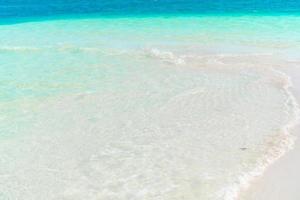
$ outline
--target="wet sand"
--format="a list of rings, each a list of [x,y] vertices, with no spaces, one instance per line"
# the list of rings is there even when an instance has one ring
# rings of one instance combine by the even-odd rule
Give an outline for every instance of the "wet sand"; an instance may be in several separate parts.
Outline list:
[[[293,149],[287,153],[268,168],[263,176],[256,179],[248,189],[241,197],[241,199],[250,200],[300,200],[300,194],[299,186],[300,176],[300,139],[299,141],[300,133],[300,124],[290,132],[297,137],[297,139]],[[293,86],[295,86],[291,89],[294,95],[297,99],[299,104],[300,100],[300,64],[299,66],[289,67],[283,70],[288,75],[292,78]]]

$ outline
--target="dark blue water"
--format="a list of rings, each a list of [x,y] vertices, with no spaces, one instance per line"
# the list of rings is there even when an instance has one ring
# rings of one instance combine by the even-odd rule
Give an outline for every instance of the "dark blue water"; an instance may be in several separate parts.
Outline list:
[[[184,14],[221,14],[266,13],[300,13],[300,0],[0,0],[0,19],[14,18],[51,16],[64,15],[90,14],[105,15],[124,16],[137,15],[165,15],[169,14],[173,15]]]

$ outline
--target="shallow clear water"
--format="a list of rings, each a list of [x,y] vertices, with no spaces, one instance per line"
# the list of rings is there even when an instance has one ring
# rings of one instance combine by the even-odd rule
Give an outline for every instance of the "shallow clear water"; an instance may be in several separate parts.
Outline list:
[[[263,170],[292,144],[292,139],[286,128],[292,125],[297,116],[296,104],[288,89],[290,82],[288,77],[272,68],[299,64],[300,30],[300,18],[296,16],[220,16],[182,17],[109,18],[98,17],[78,19],[65,19],[5,25],[0,25],[0,118],[0,199],[79,199],[162,200],[235,199],[241,188],[247,185],[253,176],[260,175]]]

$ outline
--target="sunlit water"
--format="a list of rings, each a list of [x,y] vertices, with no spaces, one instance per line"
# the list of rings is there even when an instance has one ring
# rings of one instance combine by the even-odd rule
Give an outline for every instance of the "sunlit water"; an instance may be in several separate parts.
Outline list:
[[[294,139],[287,131],[297,120],[297,105],[289,89],[292,81],[277,69],[299,64],[300,30],[300,16],[241,16],[237,17],[221,16],[195,17],[95,18],[43,21],[0,26],[0,199],[45,200],[63,199],[74,200],[202,200],[236,199],[242,188],[246,187],[254,176],[260,175],[264,169],[292,145]]]

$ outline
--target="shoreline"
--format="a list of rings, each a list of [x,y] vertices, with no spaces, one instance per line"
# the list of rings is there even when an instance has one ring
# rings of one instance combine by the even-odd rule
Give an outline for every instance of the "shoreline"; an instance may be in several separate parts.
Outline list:
[[[67,22],[44,24],[39,27],[31,23],[28,26],[8,27],[3,31],[4,39],[9,34],[7,45],[14,48],[4,48],[4,52],[8,50],[7,67],[16,66],[15,75],[24,72],[25,77],[32,77],[33,74],[37,79],[20,79],[9,76],[13,84],[15,81],[21,90],[27,91],[28,85],[36,86],[30,92],[51,94],[49,91],[64,92],[103,90],[100,95],[61,99],[52,104],[46,101],[35,113],[31,108],[34,104],[16,106],[27,115],[20,115],[20,123],[29,124],[28,132],[33,134],[26,141],[20,138],[3,148],[3,154],[9,152],[7,158],[20,158],[15,160],[22,163],[26,171],[21,171],[23,176],[18,179],[7,179],[7,182],[17,188],[23,185],[33,185],[31,191],[19,191],[3,185],[4,190],[22,196],[27,193],[28,199],[32,199],[32,195],[42,195],[48,191],[47,187],[43,193],[40,185],[34,185],[36,182],[60,186],[51,188],[57,196],[81,196],[91,194],[91,197],[101,195],[111,197],[100,190],[90,190],[90,184],[93,188],[104,188],[111,183],[99,184],[94,177],[104,172],[103,179],[110,180],[116,170],[121,172],[113,182],[121,182],[118,189],[122,195],[123,188],[128,186],[123,184],[122,180],[133,180],[129,194],[135,196],[140,189],[135,187],[136,184],[150,188],[147,193],[142,196],[151,198],[147,193],[161,195],[161,188],[144,180],[129,178],[143,176],[146,170],[151,172],[146,176],[147,180],[154,180],[162,186],[178,185],[178,194],[192,198],[194,196],[208,198],[214,191],[220,191],[215,198],[237,199],[242,196],[248,187],[256,191],[250,194],[261,194],[253,185],[277,163],[277,160],[287,153],[294,144],[294,132],[289,131],[296,126],[295,120],[298,119],[298,109],[295,112],[291,108],[298,108],[296,98],[300,99],[292,86],[298,86],[295,72],[286,72],[282,69],[269,73],[269,67],[281,64],[273,54],[266,50],[279,44],[277,37],[260,38],[260,34],[254,34],[255,41],[267,45],[265,50],[259,49],[253,56],[248,54],[257,47],[252,42],[252,28],[260,28],[250,20],[245,32],[240,31],[244,27],[245,19],[226,23],[222,20],[213,20],[206,25],[207,32],[194,29],[188,40],[183,39],[190,33],[179,28],[179,35],[170,33],[169,28],[187,21],[186,20],[171,21],[160,26],[152,25],[160,21],[134,23],[142,27],[136,36],[142,36],[136,41],[134,36],[128,44],[123,41],[127,36],[130,40],[133,32],[126,21],[116,24],[116,30],[102,21],[66,24]],[[203,52],[209,56],[195,56],[184,51],[183,56],[172,47],[189,47],[190,42],[206,38],[206,33],[218,30],[212,40],[205,43]],[[34,49],[43,44],[54,48],[54,52],[38,52],[39,54],[27,54],[25,60],[19,60],[19,49],[21,57],[29,42],[20,40],[24,36],[33,38]],[[61,180],[69,180],[65,174],[78,178],[67,182],[53,181],[43,169],[61,171]],[[21,165],[17,163],[11,166],[4,162],[3,174],[8,174],[7,169],[13,171],[9,173],[18,176],[16,172]],[[222,34],[219,24],[232,25],[234,30]],[[43,80],[38,77],[44,77],[44,70],[37,70],[40,66],[49,67],[50,75]],[[287,19],[280,23],[285,28],[296,26]],[[205,20],[197,20],[185,24],[191,28]],[[297,38],[280,38],[288,41],[284,45],[292,45]],[[133,52],[137,48],[139,54],[115,54],[115,52]],[[41,170],[40,175],[30,174],[32,168]],[[262,29],[262,31],[273,36],[274,29]],[[174,198],[177,194],[171,193],[160,198]],[[149,30],[157,30],[162,34],[147,34]],[[198,51],[196,44],[188,49],[192,54],[194,49]],[[243,43],[245,48],[234,48],[236,44]],[[176,191],[176,188],[162,187],[163,190]],[[241,39],[232,33],[245,33]],[[15,151],[16,145],[28,151]],[[66,32],[62,34],[60,28],[66,25]],[[226,48],[214,48],[215,43]],[[28,62],[28,68],[18,67]],[[187,185],[181,180],[188,180],[192,185]],[[135,45],[147,48],[140,51]],[[270,183],[278,183],[272,180],[269,183],[260,183],[268,186]],[[156,43],[148,50],[148,43]],[[82,46],[94,51],[83,51]],[[157,166],[161,159],[167,162]],[[185,68],[176,64],[187,63]],[[166,37],[164,42],[161,42],[161,35]],[[166,51],[163,44],[172,49]],[[290,65],[291,61],[283,62],[282,64]],[[118,33],[123,32],[124,36],[120,37]],[[8,128],[15,127],[15,124],[9,125]],[[247,44],[253,44],[253,50]],[[35,58],[41,54],[41,60]],[[268,140],[274,136],[274,142]],[[232,42],[232,47],[225,44]],[[132,164],[137,163],[132,171]],[[258,20],[258,24],[266,22]],[[106,170],[114,166],[114,170]],[[223,43],[218,43],[221,37]],[[269,197],[260,199],[275,199]],[[260,58],[262,50],[264,56]],[[259,68],[266,64],[266,68]],[[61,47],[64,53],[59,52]],[[101,52],[97,53],[100,46]],[[57,44],[57,41],[65,41]],[[207,185],[207,188],[199,186]]]
[[[300,166],[300,161],[299,157],[300,153],[300,143],[299,139],[300,131],[300,124],[298,123],[290,130],[290,134],[296,138],[292,148],[285,153],[265,170],[262,176],[257,177],[253,180],[251,184],[246,190],[241,193],[240,199],[247,200],[265,200],[269,199],[276,200],[281,200],[285,199],[292,200],[296,200],[300,199],[300,192],[298,188],[298,184],[297,180],[300,179],[300,174],[299,170]],[[285,69],[281,67],[280,71],[288,75],[291,79],[293,85],[290,90],[297,102],[300,102],[300,67],[290,66]]]

